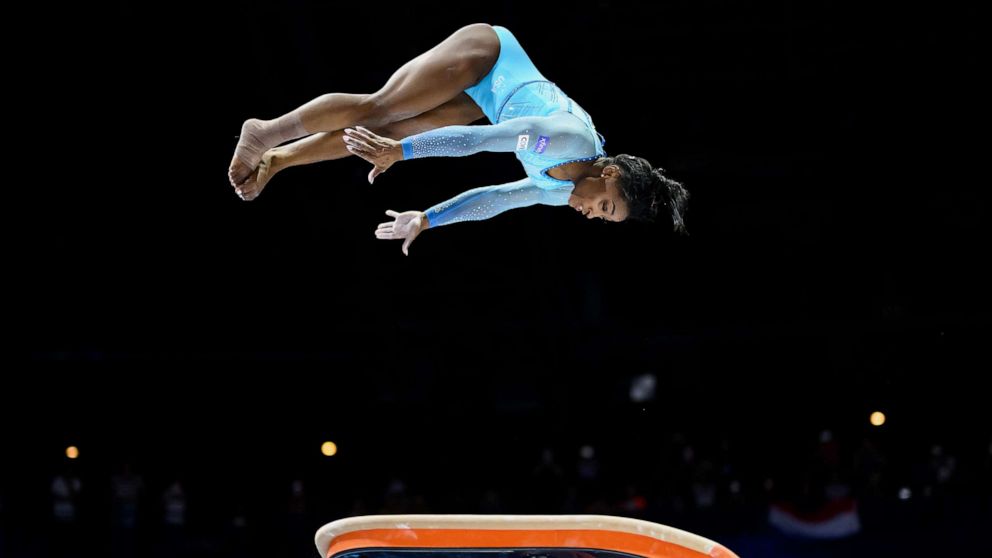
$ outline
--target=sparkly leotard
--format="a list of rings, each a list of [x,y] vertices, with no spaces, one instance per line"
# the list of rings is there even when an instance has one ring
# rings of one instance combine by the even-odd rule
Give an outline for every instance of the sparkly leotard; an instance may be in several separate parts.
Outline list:
[[[492,70],[477,84],[465,91],[480,107],[492,124],[480,126],[449,126],[401,139],[405,159],[439,156],[464,156],[484,151],[513,152],[524,168],[528,178],[506,184],[475,188],[428,209],[426,213],[432,227],[461,221],[486,219],[510,209],[538,204],[566,205],[573,186],[571,181],[557,179],[546,174],[551,169],[572,162],[594,160],[605,155],[603,136],[597,133],[590,116],[555,84],[545,79],[538,71],[513,35],[503,27],[494,26],[501,43],[500,55]]]

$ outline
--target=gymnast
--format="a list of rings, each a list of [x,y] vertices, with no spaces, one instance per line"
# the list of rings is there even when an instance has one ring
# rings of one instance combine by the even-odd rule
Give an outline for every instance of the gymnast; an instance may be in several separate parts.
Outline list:
[[[514,35],[506,27],[476,24],[463,27],[429,51],[402,65],[379,91],[371,94],[327,93],[273,120],[246,119],[229,168],[229,179],[237,195],[246,201],[254,200],[275,174],[289,167],[355,155],[374,165],[367,178],[370,183],[398,161],[427,157],[465,156],[483,151],[512,152],[522,164],[527,177],[507,184],[474,188],[423,211],[385,211],[392,220],[377,225],[376,238],[403,240],[402,250],[405,255],[414,239],[424,230],[457,222],[487,219],[507,210],[539,204],[570,207],[588,218],[610,221],[666,219],[676,232],[685,233],[684,215],[689,195],[685,187],[643,158],[624,154],[609,157],[604,150],[605,138],[597,132],[589,113],[539,72]],[[469,125],[484,118],[491,124]]]

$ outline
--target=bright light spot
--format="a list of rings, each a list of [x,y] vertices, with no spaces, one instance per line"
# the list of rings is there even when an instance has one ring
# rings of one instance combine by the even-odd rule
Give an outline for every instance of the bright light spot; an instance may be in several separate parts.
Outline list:
[[[739,494],[741,490],[741,484],[738,480],[733,480],[730,484],[729,488],[731,493],[734,494]]]
[[[870,421],[872,425],[877,426],[881,426],[885,423],[886,419],[885,414],[879,411],[874,411],[870,416]]]
[[[656,377],[652,374],[642,374],[632,379],[629,394],[631,400],[636,403],[642,403],[652,401],[655,397],[657,381]]]
[[[907,500],[911,498],[912,494],[910,488],[906,487],[902,487],[898,492],[898,496],[900,500]]]
[[[70,459],[74,459],[78,458],[79,454],[79,449],[75,446],[70,446],[66,448],[66,456]]]
[[[325,456],[329,457],[334,456],[337,452],[337,446],[334,442],[328,441],[322,444],[321,449],[321,453]]]
[[[589,445],[581,446],[580,452],[580,456],[584,459],[591,459],[595,456],[595,451],[593,447]]]

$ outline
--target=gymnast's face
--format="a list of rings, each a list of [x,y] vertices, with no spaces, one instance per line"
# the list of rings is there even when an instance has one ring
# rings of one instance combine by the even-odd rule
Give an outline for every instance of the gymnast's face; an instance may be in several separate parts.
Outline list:
[[[629,214],[627,202],[623,198],[619,181],[620,177],[620,170],[615,164],[604,167],[600,176],[586,177],[576,182],[568,201],[568,205],[590,219],[600,219],[617,222],[623,221]]]

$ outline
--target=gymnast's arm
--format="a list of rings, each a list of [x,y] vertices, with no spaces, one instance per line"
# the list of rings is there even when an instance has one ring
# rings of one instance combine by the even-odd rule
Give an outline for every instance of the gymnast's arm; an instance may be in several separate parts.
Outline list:
[[[400,140],[404,160],[428,157],[468,156],[482,151],[509,152],[521,150],[535,151],[553,157],[572,157],[584,155],[591,149],[596,150],[592,139],[581,120],[568,113],[559,112],[546,117],[523,117],[511,119],[495,125],[465,126],[448,126],[414,135]]]
[[[597,154],[595,141],[582,121],[570,113],[558,112],[548,116],[514,118],[495,125],[465,126],[447,126],[407,137],[399,141],[380,136],[363,127],[347,128],[342,139],[350,152],[373,164],[374,168],[369,177],[370,182],[398,161],[428,157],[449,157],[470,155],[483,151],[505,152],[529,151],[559,159],[574,159]]]
[[[570,188],[554,190],[546,190],[537,186],[530,177],[506,184],[481,187],[469,190],[428,209],[425,213],[431,228],[464,221],[474,221],[488,219],[511,209],[526,207],[537,204],[550,205],[567,205]]]
[[[394,211],[387,211],[388,216],[394,217],[394,221],[379,224],[376,231],[377,239],[404,239],[403,252],[407,254],[407,249],[414,238],[424,230],[458,222],[484,220],[495,216],[508,210],[538,204],[557,206],[566,205],[571,191],[569,187],[550,190],[540,188],[529,178],[505,184],[476,188],[462,193],[423,212],[412,212],[398,213]]]

